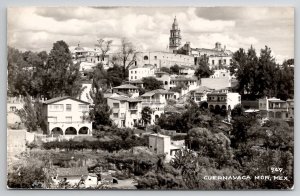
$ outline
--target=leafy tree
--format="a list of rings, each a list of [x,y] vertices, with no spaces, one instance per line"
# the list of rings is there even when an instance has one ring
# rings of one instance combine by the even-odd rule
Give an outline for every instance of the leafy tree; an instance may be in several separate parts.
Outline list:
[[[144,86],[145,90],[148,91],[159,89],[163,88],[163,82],[156,79],[157,78],[151,77],[145,77],[142,79]]]
[[[146,107],[143,108],[141,112],[142,118],[142,119],[144,122],[146,126],[148,124],[151,123],[151,116],[152,112],[151,108],[146,106]]]
[[[170,74],[171,72],[170,68],[166,67],[161,67],[160,70],[161,72],[165,72]]]
[[[72,57],[67,44],[63,41],[58,41],[52,45],[53,47],[48,55],[47,62],[42,64],[36,68],[35,77],[34,81],[36,82],[36,87],[37,85],[39,90],[38,94],[39,94],[47,98],[53,98],[58,96],[62,96],[66,95],[76,97],[81,93],[81,75],[79,71],[79,64],[73,64]]]
[[[90,118],[93,122],[94,127],[96,127],[100,125],[104,125],[111,126],[112,122],[110,118],[111,111],[108,105],[107,106],[107,101],[104,97],[104,93],[103,93],[106,89],[106,85],[102,84],[106,84],[106,80],[101,77],[103,74],[103,70],[102,66],[100,66],[96,68],[95,75],[93,81],[91,90],[90,95],[93,100],[93,104],[92,109],[91,109],[89,114]]]
[[[198,79],[203,78],[208,78],[211,74],[212,76],[213,72],[209,67],[208,62],[208,58],[206,56],[202,56],[204,57],[201,57],[197,68],[195,72],[195,77],[196,75]]]
[[[239,104],[235,106],[231,111],[231,115],[232,117],[241,116],[243,115],[245,110],[241,104]]]
[[[38,126],[38,122],[36,110],[35,111],[34,105],[32,102],[31,97],[28,95],[25,97],[24,104],[23,108],[17,111],[18,116],[19,115],[22,122],[26,127],[29,132],[37,131]]]
[[[176,64],[170,67],[170,72],[173,74],[179,75],[179,73],[180,67]]]
[[[116,65],[115,65],[111,68],[107,69],[107,83],[111,86],[113,87],[121,85],[123,81],[122,79],[124,78],[123,74],[124,74],[121,67]]]

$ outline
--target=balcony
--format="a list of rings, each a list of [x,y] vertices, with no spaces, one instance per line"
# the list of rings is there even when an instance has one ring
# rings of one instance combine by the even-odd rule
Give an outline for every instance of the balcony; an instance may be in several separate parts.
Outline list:
[[[131,106],[130,105],[129,110],[138,110],[138,106]]]

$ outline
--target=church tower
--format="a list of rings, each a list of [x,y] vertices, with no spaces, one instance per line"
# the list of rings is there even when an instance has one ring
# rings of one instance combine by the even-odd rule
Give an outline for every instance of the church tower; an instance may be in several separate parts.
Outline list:
[[[181,44],[181,40],[180,29],[179,30],[177,20],[175,15],[174,21],[172,25],[172,27],[170,31],[169,46],[169,51],[173,53],[175,53],[179,48]]]

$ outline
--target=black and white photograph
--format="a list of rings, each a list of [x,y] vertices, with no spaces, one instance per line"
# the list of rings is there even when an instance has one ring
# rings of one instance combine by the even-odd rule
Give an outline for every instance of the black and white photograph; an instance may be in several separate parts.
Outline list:
[[[115,190],[294,190],[294,48],[295,8],[285,6],[236,7],[224,6],[206,7],[122,6],[44,6],[40,7],[26,6],[7,7],[7,175],[7,189],[68,189]]]

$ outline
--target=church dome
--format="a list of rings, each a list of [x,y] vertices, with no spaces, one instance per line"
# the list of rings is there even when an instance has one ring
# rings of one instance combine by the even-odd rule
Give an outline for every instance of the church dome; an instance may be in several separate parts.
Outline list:
[[[75,49],[76,51],[80,51],[84,50],[84,48],[80,46],[80,44],[78,44],[78,45]]]

